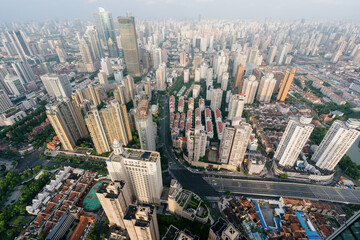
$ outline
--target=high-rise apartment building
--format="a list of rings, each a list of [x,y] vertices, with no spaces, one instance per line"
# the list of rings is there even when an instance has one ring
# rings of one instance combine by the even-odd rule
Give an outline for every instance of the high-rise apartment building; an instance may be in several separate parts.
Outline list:
[[[202,125],[198,125],[193,129],[189,129],[186,133],[188,141],[187,142],[188,158],[193,161],[198,161],[201,157],[205,156],[206,151],[207,137],[206,131],[205,131],[203,126]]]
[[[257,100],[260,102],[270,102],[272,96],[276,83],[276,79],[275,79],[273,74],[271,73],[267,73],[266,75],[261,78],[257,94]]]
[[[114,151],[109,160],[106,162],[108,171],[112,180],[123,181],[129,185],[127,187],[132,196],[134,196],[139,202],[146,203],[152,203],[159,204],[163,188],[161,169],[160,155],[158,152],[138,149],[124,148],[122,146],[118,141],[114,141],[112,147]]]
[[[243,94],[235,94],[233,95],[232,96],[229,105],[229,111],[227,119],[230,120],[231,120],[235,117],[241,117],[244,108],[245,100],[245,95]]]
[[[226,91],[228,87],[229,76],[229,72],[224,72],[222,75],[221,85],[221,89],[224,91]]]
[[[180,66],[186,66],[187,64],[187,56],[186,51],[185,53],[184,51],[180,53]]]
[[[156,71],[156,84],[157,90],[162,91],[164,91],[166,88],[166,64],[162,62]]]
[[[99,154],[111,151],[111,143],[116,139],[120,140],[126,146],[132,139],[130,128],[128,121],[128,116],[125,109],[124,113],[124,109],[125,106],[120,104],[117,100],[112,100],[109,105],[99,110],[93,105],[90,112],[86,115],[85,120],[97,152]]]
[[[297,160],[299,155],[309,138],[314,128],[314,124],[311,124],[312,118],[301,116],[300,119],[292,117],[289,121],[278,146],[275,153],[274,158],[279,161],[279,165],[283,167],[293,167],[293,166]]]
[[[127,209],[131,203],[131,196],[124,184],[130,184],[123,181],[118,181],[106,182],[104,181],[97,190],[96,195],[101,205],[104,210],[109,221],[109,225],[112,226],[114,225],[118,227],[125,228],[124,220],[123,220],[125,213]]]
[[[66,74],[59,74],[61,75],[55,74],[45,74],[40,77],[43,83],[46,90],[49,95],[57,98],[62,97],[66,97],[70,98],[72,93],[72,88],[69,80]]]
[[[135,119],[136,119],[136,124],[139,135],[140,145],[141,143],[141,149],[146,150],[150,150],[155,151],[156,149],[156,145],[155,141],[156,135],[156,129],[154,129],[154,123],[152,119],[152,115],[150,110],[149,109],[148,104],[149,104],[148,100],[143,100],[138,103]]]
[[[219,161],[223,164],[228,164],[237,167],[241,165],[243,160],[245,156],[246,149],[248,144],[248,140],[252,131],[252,128],[250,124],[246,123],[246,121],[240,117],[236,117],[231,121],[226,124],[227,125],[224,130],[219,150]]]
[[[242,91],[243,83],[242,79],[244,71],[244,67],[241,63],[238,67],[236,75],[235,83],[235,87],[239,87],[239,93],[243,92]]]
[[[162,62],[162,53],[161,48],[154,48],[153,50],[152,48],[152,53],[151,58],[152,56],[152,62],[153,68],[154,70],[158,69],[160,65]]]
[[[211,102],[210,106],[213,111],[217,110],[215,109],[219,109],[221,108],[222,100],[223,91],[219,88],[217,89],[213,89],[212,91],[211,98]]]
[[[113,73],[112,65],[110,60],[107,56],[106,58],[102,58],[101,61],[101,70],[105,72],[107,75],[108,76],[112,75]]]
[[[275,45],[274,45],[270,47],[266,60],[266,62],[268,65],[272,64],[276,55],[277,50],[277,46]]]
[[[9,98],[6,92],[5,91],[5,90],[0,89],[0,113],[2,113],[6,111],[12,107],[13,105],[13,104]]]
[[[131,240],[159,240],[160,237],[157,218],[156,211],[156,207],[149,205],[140,205],[138,206],[130,205],[127,210],[124,217],[124,222],[128,233]]]
[[[316,166],[322,169],[333,171],[341,159],[346,153],[360,135],[360,131],[359,129],[360,125],[360,121],[355,119],[350,119],[346,122],[335,120],[319,146],[312,157],[312,161],[316,162]]]
[[[185,69],[184,72],[184,83],[187,83],[188,82],[190,77],[190,73],[189,69]]]
[[[140,67],[139,55],[135,26],[135,21],[134,17],[118,17],[119,29],[120,29],[121,43],[124,53],[125,61],[128,73],[133,76],[141,76]]]
[[[250,78],[245,79],[244,84],[242,90],[242,92],[245,96],[245,104],[253,104],[258,86],[259,85],[259,81],[257,81],[255,76],[253,75],[252,75],[248,77]]]
[[[51,105],[50,104],[46,106],[46,113],[49,120],[56,133],[59,138],[64,149],[69,151],[73,151],[76,145],[76,141],[80,138],[88,137],[89,135],[83,118],[80,111],[76,105],[75,101],[66,98]]]
[[[278,94],[277,97],[277,101],[285,101],[286,98],[291,85],[294,77],[295,76],[296,68],[292,68],[290,73],[287,71],[285,75],[282,83]]]

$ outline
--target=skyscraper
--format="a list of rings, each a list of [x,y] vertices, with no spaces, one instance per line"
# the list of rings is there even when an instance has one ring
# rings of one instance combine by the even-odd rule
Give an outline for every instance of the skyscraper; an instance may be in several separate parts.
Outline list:
[[[13,46],[14,46],[16,51],[20,57],[23,61],[26,61],[26,56],[30,56],[31,55],[25,40],[22,31],[18,31],[14,30],[16,31],[8,31],[8,35],[11,41]]]
[[[360,129],[359,131],[360,124],[359,120],[353,119],[349,119],[346,123],[338,120],[335,120],[331,127],[325,136],[320,145],[312,157],[312,161],[316,162],[316,166],[322,169],[328,170],[330,171],[334,170],[336,166],[349,149],[360,135]]]
[[[149,109],[148,104],[149,104],[148,100],[143,100],[139,102],[137,109],[135,118],[141,146],[141,149],[154,151],[156,150],[156,146],[155,139],[156,129],[154,129],[154,124],[152,119],[152,115]]]
[[[127,210],[124,217],[124,222],[128,233],[131,240],[159,240],[160,237],[157,218],[156,211],[156,207],[149,205],[140,205],[138,206],[130,205]]]
[[[103,109],[99,110],[93,105],[85,118],[86,124],[88,128],[97,152],[99,154],[111,151],[111,143],[116,139],[120,140],[125,146],[132,140],[132,136],[127,130],[128,115],[124,113],[121,107],[119,102],[116,100],[112,100],[110,104]]]
[[[97,190],[96,195],[101,204],[101,205],[104,210],[109,221],[109,225],[112,226],[114,225],[118,227],[125,228],[124,220],[123,220],[125,213],[127,209],[131,203],[131,196],[124,184],[130,184],[123,181],[119,181],[107,182],[104,181]]]
[[[55,74],[45,74],[40,77],[44,85],[46,90],[49,95],[57,98],[62,97],[69,97],[70,99],[72,92],[72,88],[69,80],[66,74],[59,74],[61,75]]]
[[[94,59],[100,59],[104,57],[103,49],[102,49],[100,41],[99,36],[97,29],[93,26],[87,26],[86,33],[85,31],[86,38],[87,38],[91,48],[91,50],[94,56]]]
[[[270,47],[266,61],[266,62],[268,65],[272,64],[276,55],[277,50],[277,46],[275,45]]]
[[[135,77],[141,76],[140,67],[139,55],[135,26],[135,22],[134,17],[118,17],[119,26],[121,39],[121,43],[124,53],[125,61],[128,73],[133,76],[137,76]]]
[[[153,68],[154,70],[158,69],[160,65],[162,62],[162,55],[161,48],[154,48],[152,51],[152,60]]]
[[[292,117],[289,121],[278,146],[275,153],[274,158],[279,161],[279,165],[283,167],[293,167],[301,151],[307,142],[310,135],[314,128],[314,124],[311,124],[312,118],[301,116],[300,119]]]
[[[111,13],[106,11],[103,7],[99,7],[99,12],[97,12],[93,14],[95,21],[95,25],[97,30],[99,34],[100,39],[103,41],[103,45],[105,45],[108,49],[108,51],[110,51],[109,43],[110,38],[112,40],[110,41],[113,45],[111,50],[111,55],[110,52],[109,53],[110,58],[111,57],[118,57],[118,47],[116,44],[116,38],[113,20],[112,15]]]
[[[109,174],[112,180],[125,181],[125,183],[129,183],[128,187],[129,191],[139,202],[146,203],[152,203],[159,204],[162,191],[163,191],[163,187],[161,171],[160,155],[158,152],[138,149],[124,148],[122,146],[118,141],[114,141],[112,147],[114,152],[106,163]]]
[[[274,79],[274,75],[271,73],[267,73],[266,75],[261,78],[259,88],[256,96],[258,101],[261,102],[270,102],[274,88],[276,84],[276,80]]]
[[[83,118],[80,111],[77,106],[75,102],[67,98],[66,98],[51,105],[50,104],[46,106],[46,110],[47,116],[51,124],[60,140],[62,145],[65,150],[72,151],[74,150],[76,145],[76,141],[80,138],[88,137],[89,135]]]
[[[12,75],[8,74],[5,78],[4,80],[6,87],[10,90],[11,94],[15,95],[19,95],[25,93],[26,90],[25,90],[23,82],[21,81],[19,77]]]
[[[35,81],[35,76],[33,71],[27,62],[19,61],[17,61],[12,63],[12,66],[17,75],[22,81],[24,83]]]
[[[244,71],[244,67],[241,63],[238,67],[235,81],[235,87],[239,87],[239,93],[243,92],[242,91],[243,83],[242,79]]]
[[[248,77],[250,78],[245,79],[244,84],[242,90],[242,92],[245,96],[245,104],[253,104],[256,93],[259,83],[254,75],[252,75]]]
[[[90,43],[87,38],[84,37],[80,39],[79,46],[80,53],[82,57],[82,62],[79,62],[77,66],[79,72],[94,72],[98,70],[100,66],[99,59],[96,59],[92,50],[91,44]]]
[[[226,91],[228,87],[229,75],[229,73],[228,72],[224,72],[222,75],[221,85],[221,89],[224,91]]]
[[[289,90],[294,77],[295,76],[296,68],[292,68],[290,73],[287,71],[284,78],[280,88],[279,92],[277,96],[277,101],[285,101],[286,97],[287,97],[288,91]]]
[[[241,165],[244,158],[250,135],[252,131],[252,126],[244,121],[246,120],[239,117],[235,117],[232,121],[228,122],[223,134],[219,149],[219,162],[237,167]]]
[[[231,120],[235,117],[241,117],[242,115],[243,110],[245,101],[245,95],[243,94],[236,94],[232,95],[229,105],[229,111],[227,119],[230,120]]]

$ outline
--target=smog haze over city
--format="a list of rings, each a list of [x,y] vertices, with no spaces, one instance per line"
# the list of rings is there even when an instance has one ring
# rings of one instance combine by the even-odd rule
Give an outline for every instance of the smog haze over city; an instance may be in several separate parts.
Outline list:
[[[339,240],[360,239],[360,0],[57,0],[0,0],[0,240],[215,240],[282,239]]]

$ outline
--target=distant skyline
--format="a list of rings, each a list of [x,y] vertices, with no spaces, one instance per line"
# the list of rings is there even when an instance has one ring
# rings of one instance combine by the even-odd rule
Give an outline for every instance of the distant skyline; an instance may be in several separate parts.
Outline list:
[[[108,11],[112,12],[114,19],[118,16],[125,16],[127,12],[140,19],[166,19],[170,18],[179,19],[197,19],[200,14],[205,19],[228,18],[251,19],[262,19],[269,18],[283,20],[293,20],[305,18],[311,20],[331,20],[360,21],[360,15],[358,12],[360,8],[360,0],[252,0],[148,0],[69,0],[15,0],[11,1],[5,0],[0,0],[1,4],[0,13],[0,22],[36,21],[40,20],[59,19],[75,19],[75,18],[92,20],[92,13],[97,11],[97,7],[102,6]]]

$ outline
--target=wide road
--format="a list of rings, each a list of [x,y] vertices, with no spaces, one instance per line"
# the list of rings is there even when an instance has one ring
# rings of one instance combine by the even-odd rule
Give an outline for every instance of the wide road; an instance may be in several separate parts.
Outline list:
[[[232,193],[248,195],[268,196],[281,197],[281,196],[293,198],[301,198],[299,199],[307,198],[313,200],[323,200],[343,203],[360,204],[360,190],[342,189],[339,188],[307,184],[268,181],[250,180],[237,179],[221,178],[208,176],[203,178],[218,191],[221,192],[229,191]]]
[[[180,163],[175,158],[168,137],[169,126],[167,125],[168,103],[168,95],[162,95],[162,114],[160,130],[161,138],[160,147],[164,148],[167,157],[169,161],[169,170],[172,176],[176,178],[184,187],[205,197],[217,197],[227,191],[238,194],[256,196],[276,197],[305,198],[313,200],[321,200],[345,203],[360,204],[360,190],[341,189],[333,187],[322,186],[311,184],[303,184],[287,182],[252,180],[216,177],[209,175],[196,174],[189,171]]]

